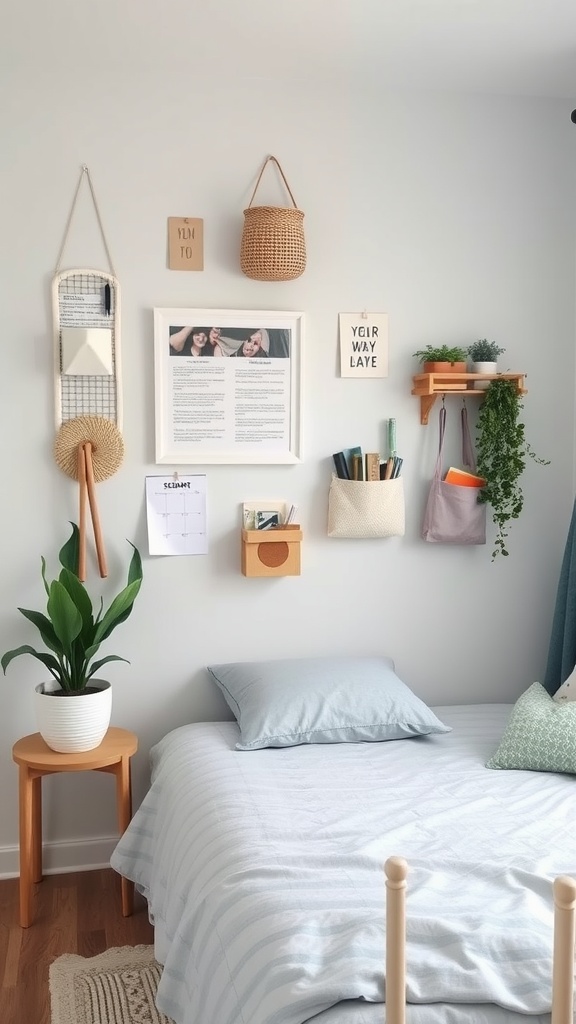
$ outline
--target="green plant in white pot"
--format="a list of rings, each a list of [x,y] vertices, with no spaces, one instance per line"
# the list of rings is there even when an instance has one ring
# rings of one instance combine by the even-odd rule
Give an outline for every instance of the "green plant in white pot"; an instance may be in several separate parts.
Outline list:
[[[46,580],[46,559],[41,558],[43,583],[47,596],[46,614],[23,608],[18,609],[38,630],[46,651],[39,651],[27,644],[5,653],[0,661],[4,674],[12,659],[29,653],[47,668],[53,679],[36,687],[36,705],[40,731],[46,743],[54,750],[65,752],[78,752],[93,749],[100,744],[108,728],[111,710],[111,687],[109,682],[94,677],[107,662],[128,660],[117,655],[110,655],[94,660],[99,648],[117,626],[128,618],[142,583],[142,566],[139,552],[134,545],[126,585],[105,611],[102,598],[96,615],[88,591],[77,575],[79,544],[79,528],[72,522],[72,535],[58,554],[62,568],[58,578],[51,581]]]
[[[485,339],[479,339],[467,348],[468,355],[472,362],[472,372],[480,374],[488,374],[492,375],[497,373],[497,368],[498,356],[504,353],[505,349],[497,345],[496,342]],[[486,390],[490,382],[478,380],[474,382],[474,389]]]

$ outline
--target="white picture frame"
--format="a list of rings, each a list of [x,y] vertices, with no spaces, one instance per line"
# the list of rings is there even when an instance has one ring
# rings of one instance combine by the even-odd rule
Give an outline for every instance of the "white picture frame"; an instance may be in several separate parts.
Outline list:
[[[291,311],[238,310],[175,308],[154,308],[155,424],[156,464],[294,464],[301,461],[301,357],[305,314]],[[219,324],[218,329],[203,325]]]

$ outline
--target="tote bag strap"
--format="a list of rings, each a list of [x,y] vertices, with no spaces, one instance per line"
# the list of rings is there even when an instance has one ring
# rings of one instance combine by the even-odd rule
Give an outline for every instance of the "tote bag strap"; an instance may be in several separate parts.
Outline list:
[[[442,456],[444,439],[446,424],[446,410],[444,404],[439,411],[439,440],[438,453],[434,472],[433,479],[440,479],[442,471]]]
[[[467,409],[464,403],[461,412],[462,451],[462,458],[463,466],[468,467],[472,473],[476,473],[476,461],[468,423]]]

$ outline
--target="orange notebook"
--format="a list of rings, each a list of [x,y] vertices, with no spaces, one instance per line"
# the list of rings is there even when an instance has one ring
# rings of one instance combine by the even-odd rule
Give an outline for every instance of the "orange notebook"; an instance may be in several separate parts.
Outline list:
[[[479,488],[485,486],[487,480],[477,475],[451,466],[447,471],[444,478],[444,482],[461,486],[475,487]]]

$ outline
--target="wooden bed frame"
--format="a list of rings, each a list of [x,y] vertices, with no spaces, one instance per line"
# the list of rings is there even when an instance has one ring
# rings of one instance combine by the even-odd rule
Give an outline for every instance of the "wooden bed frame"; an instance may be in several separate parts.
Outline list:
[[[407,862],[402,857],[390,857],[385,863],[386,887],[386,1024],[405,1024],[406,988],[406,880],[408,870]],[[552,978],[552,1001],[551,1024],[573,1024],[574,966],[576,911],[576,880],[566,876],[560,876],[553,882],[554,912],[554,932]]]

